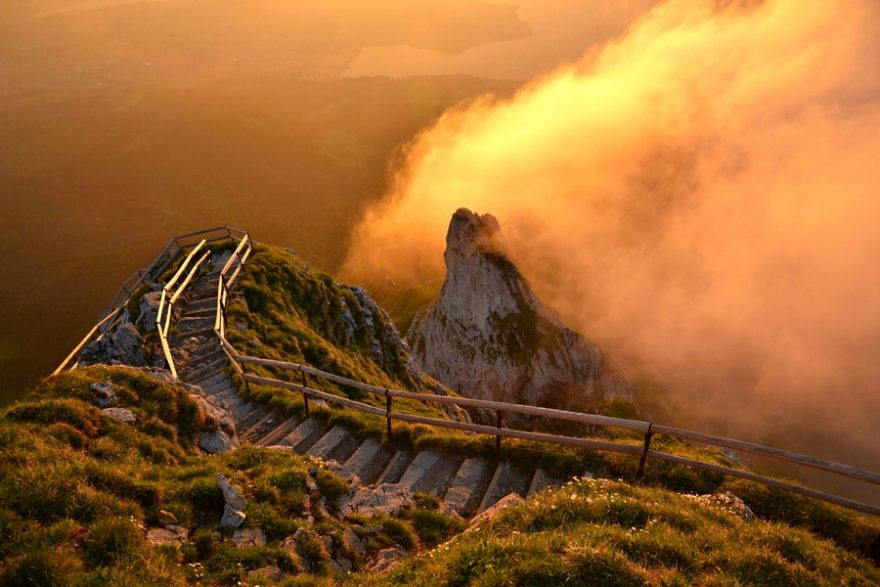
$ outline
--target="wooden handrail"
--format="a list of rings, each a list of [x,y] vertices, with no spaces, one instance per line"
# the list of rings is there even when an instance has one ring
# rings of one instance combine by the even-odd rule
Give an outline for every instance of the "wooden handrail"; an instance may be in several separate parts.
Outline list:
[[[651,457],[671,462],[714,472],[723,475],[735,476],[803,495],[815,498],[864,513],[880,517],[880,507],[837,496],[802,486],[740,470],[657,451],[649,450],[647,454]]]
[[[749,453],[786,461],[813,468],[819,469],[875,484],[880,484],[880,474],[860,469],[852,466],[821,459],[814,457],[757,444],[728,438],[690,431],[654,424],[652,431],[656,434],[660,433],[686,440]]]
[[[847,465],[753,443],[659,425],[644,421],[609,417],[541,407],[396,390],[365,383],[298,363],[241,355],[225,337],[225,306],[223,299],[253,248],[249,246],[229,280],[226,275],[236,257],[246,245],[241,242],[220,273],[218,288],[218,302],[215,320],[215,332],[228,359],[245,384],[256,383],[301,392],[307,402],[309,396],[387,418],[389,434],[393,419],[496,436],[499,448],[501,437],[514,438],[614,452],[641,457],[639,475],[648,457],[714,472],[723,475],[735,476],[822,500],[870,515],[880,516],[880,507],[867,504],[746,471],[657,451],[650,448],[652,435],[662,434],[708,445],[742,451],[806,466],[874,484],[880,484],[880,474]],[[645,434],[644,445],[630,444],[503,428],[500,415],[503,411],[532,416],[545,417],[591,425],[617,427]],[[447,420],[392,411],[392,401],[395,397],[419,401],[493,410],[498,414],[497,426],[492,426]],[[386,397],[386,410],[368,404],[315,389],[304,384],[306,374],[341,385]],[[248,364],[299,372],[304,376],[302,384],[246,373],[244,366]]]
[[[166,291],[171,291],[177,281],[187,268],[189,264],[196,254],[206,243],[205,239],[202,239],[198,244],[184,259],[179,268],[171,278],[166,283],[163,288]]]
[[[97,330],[105,323],[110,320],[120,312],[120,308],[116,308],[95,324],[87,334],[74,348],[59,366],[53,371],[52,376],[55,376],[61,373],[69,362],[81,351],[90,340]]]

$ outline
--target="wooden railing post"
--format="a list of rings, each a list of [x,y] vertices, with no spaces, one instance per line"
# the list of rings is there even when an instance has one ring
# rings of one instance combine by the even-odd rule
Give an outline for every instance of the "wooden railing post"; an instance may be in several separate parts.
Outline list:
[[[385,392],[386,404],[386,412],[387,434],[388,439],[390,440],[392,436],[392,421],[391,417],[392,405],[392,397],[390,394],[390,390],[386,388]]]
[[[496,459],[500,459],[501,447],[501,435],[497,433],[496,438],[495,453]],[[499,408],[496,412],[496,427],[500,430],[502,427],[502,412]]]
[[[242,373],[242,380],[244,381],[246,389],[250,396],[251,390],[250,386],[249,381],[246,377],[247,373],[246,363],[241,362],[243,363],[239,363]]]
[[[649,449],[652,437],[652,424],[649,424],[648,430],[645,435],[644,444],[644,448],[642,454],[640,458],[639,464],[637,472],[637,477],[642,477],[644,474],[644,470]]]
[[[307,386],[307,374],[301,370],[301,384],[303,388],[303,394],[305,413],[306,417],[309,417],[310,412],[309,403],[309,398],[307,393],[305,389]]]

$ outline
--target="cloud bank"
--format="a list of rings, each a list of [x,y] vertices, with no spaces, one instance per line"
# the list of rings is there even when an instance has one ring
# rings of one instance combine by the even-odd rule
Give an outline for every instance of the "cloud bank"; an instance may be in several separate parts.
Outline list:
[[[482,98],[449,111],[405,148],[384,205],[371,211],[356,230],[343,276],[381,290],[436,293],[442,280],[444,236],[450,215],[460,206],[497,215],[506,232],[510,253],[541,295],[571,324],[610,352],[630,373],[659,382],[687,409],[687,424],[709,431],[729,433],[872,466],[880,459],[875,430],[880,398],[880,152],[880,10],[872,0],[815,1],[788,0],[705,2],[672,0],[647,13],[616,40],[524,87],[511,99]]]

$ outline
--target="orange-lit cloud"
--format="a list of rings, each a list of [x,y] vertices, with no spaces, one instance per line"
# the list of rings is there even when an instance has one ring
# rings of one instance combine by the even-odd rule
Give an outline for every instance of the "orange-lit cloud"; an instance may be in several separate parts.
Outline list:
[[[611,352],[629,370],[664,384],[701,419],[691,425],[769,441],[776,432],[812,438],[811,451],[875,466],[879,454],[872,432],[880,406],[880,229],[880,8],[873,0],[729,2],[684,0],[665,3],[641,18],[622,38],[526,87],[510,100],[481,99],[450,111],[409,145],[384,206],[369,213],[357,230],[343,274],[368,285],[396,282],[398,288],[439,290],[445,230],[451,213],[460,206],[497,215],[506,231],[510,253],[541,294],[573,325]]]

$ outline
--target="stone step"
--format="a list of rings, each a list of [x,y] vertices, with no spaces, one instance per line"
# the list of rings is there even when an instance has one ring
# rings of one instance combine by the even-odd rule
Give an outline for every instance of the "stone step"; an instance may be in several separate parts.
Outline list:
[[[194,295],[211,292],[216,295],[218,283],[218,279],[216,278],[204,278],[198,281],[196,285],[189,290],[189,295]]]
[[[208,387],[202,387],[203,391],[210,395],[215,396],[225,393],[237,391],[235,387],[230,380],[225,382],[220,382]]]
[[[327,432],[327,425],[313,417],[306,420],[298,426],[278,443],[283,446],[292,446],[296,452],[303,454]]]
[[[215,345],[205,345],[199,348],[199,352],[189,354],[184,363],[184,370],[188,371],[192,371],[213,363],[219,360],[226,360],[226,356],[219,344]]]
[[[190,300],[185,309],[184,313],[188,314],[193,311],[198,311],[208,309],[216,310],[217,301],[216,297],[199,300]]]
[[[333,460],[339,462],[343,462],[355,452],[358,446],[358,441],[346,428],[340,425],[336,425],[331,429],[306,451],[306,454],[320,458],[328,461]]]
[[[236,423],[237,430],[240,436],[254,425],[271,413],[269,409],[263,406],[257,406],[257,408],[243,417],[243,418]]]
[[[181,346],[172,348],[172,353],[185,352],[185,357],[181,364],[189,365],[204,360],[219,352],[222,354],[222,349],[218,340],[214,336],[214,339],[201,340],[196,344],[191,346],[187,345],[186,347]]]
[[[216,385],[218,383],[227,382],[232,383],[228,376],[225,371],[200,379],[195,379],[196,384],[205,387]]]
[[[368,437],[345,462],[339,472],[341,476],[349,480],[356,476],[360,479],[362,484],[370,484],[377,480],[393,457],[394,453],[386,449],[376,440]]]
[[[558,487],[562,485],[562,481],[559,479],[549,475],[547,472],[538,467],[535,471],[527,492],[527,497],[530,497],[535,494],[553,487]]]
[[[214,318],[216,315],[216,307],[212,305],[212,307],[204,309],[190,309],[189,307],[185,308],[181,314],[181,317],[209,317]]]
[[[191,346],[200,346],[205,344],[215,337],[213,329],[204,332],[198,331],[181,334],[175,334],[169,338],[169,343],[172,348],[176,347]]]
[[[464,517],[468,517],[476,511],[480,505],[481,499],[485,495],[495,470],[490,462],[482,459],[471,458],[466,460],[462,463],[444,497],[445,506],[455,511]]]
[[[214,397],[227,402],[233,408],[246,404],[246,400],[240,396],[235,388],[233,388],[213,395]]]
[[[187,296],[188,303],[186,307],[190,307],[194,304],[204,301],[209,300],[216,304],[217,296],[216,288],[212,290],[204,290],[200,292],[189,292]]]
[[[478,509],[477,513],[481,512],[498,502],[500,499],[513,492],[518,493],[521,497],[526,497],[531,479],[533,475],[528,473],[520,468],[507,461],[503,461],[498,466],[481,503]]]
[[[236,407],[232,409],[233,417],[237,422],[242,420],[245,416],[253,411],[258,407],[255,403],[248,402]]]
[[[181,319],[176,322],[176,332],[180,335],[185,335],[190,333],[201,332],[208,330],[213,331],[214,319],[209,316],[204,317],[190,317]]]
[[[460,459],[431,450],[427,450],[418,453],[400,479],[399,485],[407,487],[414,492],[429,492],[439,496],[443,495],[451,482],[461,462]]]
[[[412,455],[407,451],[397,451],[379,477],[375,484],[390,483],[397,483],[401,478],[412,461]]]
[[[220,356],[208,361],[183,364],[178,370],[182,377],[191,380],[202,381],[216,375],[220,372],[224,371],[227,364],[227,360],[225,356]]]
[[[185,341],[192,338],[209,338],[210,336],[214,336],[213,321],[210,321],[210,323],[207,327],[198,329],[186,330],[182,331],[178,329],[176,333],[172,336],[170,340],[176,343],[176,341]]]
[[[268,414],[245,430],[243,433],[239,433],[240,438],[246,441],[251,442],[260,438],[277,427],[278,424],[285,419],[274,411],[269,410]]]
[[[226,365],[224,360],[218,363],[210,366],[207,366],[192,373],[181,373],[180,376],[184,381],[213,379],[220,375],[226,375]],[[220,383],[225,380],[219,379]],[[215,380],[215,385],[217,384],[217,380]],[[228,383],[232,383],[230,379]]]
[[[256,445],[261,446],[270,446],[277,443],[281,439],[286,436],[294,429],[298,426],[300,422],[298,418],[294,417],[290,417],[253,443]]]
[[[235,390],[231,390],[226,392],[215,394],[213,397],[224,402],[230,410],[234,412],[235,409],[245,404],[245,400],[239,396]]]

